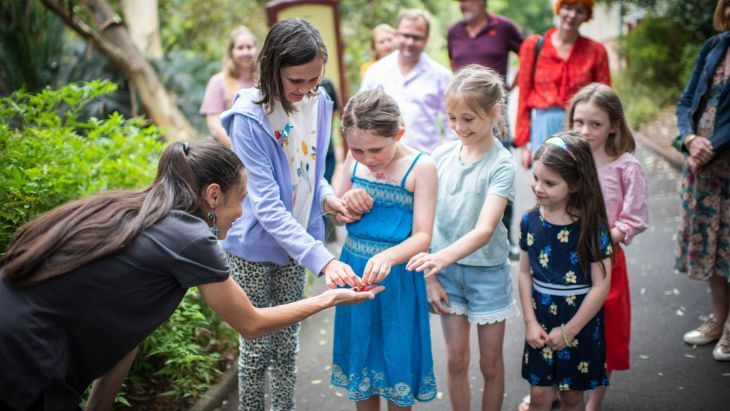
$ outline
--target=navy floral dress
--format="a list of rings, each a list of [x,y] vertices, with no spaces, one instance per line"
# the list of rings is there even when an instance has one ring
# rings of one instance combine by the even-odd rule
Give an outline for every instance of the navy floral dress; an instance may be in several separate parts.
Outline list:
[[[532,304],[537,320],[546,332],[565,324],[575,315],[592,284],[589,272],[581,273],[577,248],[580,225],[580,220],[568,225],[556,225],[545,221],[539,213],[539,209],[535,208],[524,215],[520,224],[520,248],[528,253],[533,279]],[[557,386],[560,391],[577,390],[582,391],[609,384],[606,374],[603,313],[602,309],[576,336],[572,346],[555,352],[547,346],[536,350],[525,343],[521,376],[535,386]],[[613,253],[607,230],[603,230],[600,243],[603,258],[607,258]]]

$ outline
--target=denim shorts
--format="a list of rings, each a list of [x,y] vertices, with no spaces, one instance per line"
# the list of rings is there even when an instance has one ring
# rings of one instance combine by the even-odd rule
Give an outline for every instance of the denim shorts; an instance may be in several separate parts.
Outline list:
[[[513,293],[509,261],[503,264],[498,266],[473,266],[457,264],[452,264],[441,271],[437,278],[447,294],[450,302],[450,313],[458,315],[468,315],[469,322],[479,324],[492,324],[520,314]]]

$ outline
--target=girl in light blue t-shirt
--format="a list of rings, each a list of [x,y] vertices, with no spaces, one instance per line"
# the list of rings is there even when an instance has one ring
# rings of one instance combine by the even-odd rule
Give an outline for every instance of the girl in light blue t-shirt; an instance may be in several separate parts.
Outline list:
[[[409,260],[407,269],[425,273],[429,303],[432,311],[441,315],[447,350],[448,389],[453,409],[470,409],[469,358],[462,353],[469,352],[469,335],[472,322],[477,324],[481,371],[485,381],[482,404],[484,409],[501,409],[504,390],[503,343],[506,319],[518,314],[517,304],[513,297],[508,258],[509,245],[507,231],[502,222],[502,216],[508,201],[514,201],[515,164],[511,155],[494,136],[494,126],[503,126],[502,106],[505,96],[501,78],[494,70],[471,64],[458,72],[447,89],[445,98],[449,125],[461,139],[442,145],[432,154],[437,166],[439,183],[436,216],[430,253],[420,253]]]

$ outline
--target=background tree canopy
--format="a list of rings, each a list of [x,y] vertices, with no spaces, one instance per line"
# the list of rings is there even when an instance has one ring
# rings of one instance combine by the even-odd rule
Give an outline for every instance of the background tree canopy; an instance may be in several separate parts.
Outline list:
[[[702,43],[715,32],[712,27],[713,15],[717,4],[717,0],[599,0],[600,3],[612,5],[619,4],[630,5],[645,9],[649,15],[660,18],[665,19],[673,26],[680,29],[686,37],[688,41]]]
[[[138,115],[133,96],[129,94],[127,79],[75,33],[64,26],[59,18],[45,9],[39,0],[24,0],[4,3],[0,8],[0,95],[7,95],[19,87],[35,92],[46,86],[56,87],[73,81],[106,78],[119,84],[118,91],[101,97],[95,107],[109,112],[118,111],[126,115]],[[174,95],[181,110],[201,134],[206,132],[204,120],[197,112],[208,79],[220,68],[229,33],[239,25],[247,25],[262,42],[268,29],[264,0],[158,0],[159,8],[160,35],[162,40],[163,58],[152,62],[170,92]],[[447,27],[461,18],[458,2],[433,0],[342,0],[340,4],[342,36],[349,89],[355,91],[359,83],[359,66],[369,59],[371,28],[380,23],[394,24],[401,8],[424,8],[435,17],[427,53],[446,66],[448,62],[445,47],[445,35]],[[508,16],[528,34],[545,31],[552,24],[549,0],[528,0],[517,2],[506,0],[489,0],[488,5],[489,11]],[[83,14],[83,8],[74,5],[77,1],[66,1],[76,13]],[[122,15],[119,0],[111,0],[110,4]]]

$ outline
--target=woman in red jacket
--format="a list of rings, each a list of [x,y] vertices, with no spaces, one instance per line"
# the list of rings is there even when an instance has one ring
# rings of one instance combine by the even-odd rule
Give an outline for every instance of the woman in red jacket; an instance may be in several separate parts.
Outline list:
[[[557,26],[549,30],[543,35],[534,35],[523,42],[520,51],[520,60],[518,80],[519,96],[515,138],[515,146],[522,147],[529,142],[533,151],[539,147],[547,137],[564,128],[565,107],[572,96],[584,86],[592,82],[600,82],[611,86],[607,52],[602,44],[580,35],[579,27],[591,18],[595,0],[559,0],[555,3],[554,12],[559,18]]]

